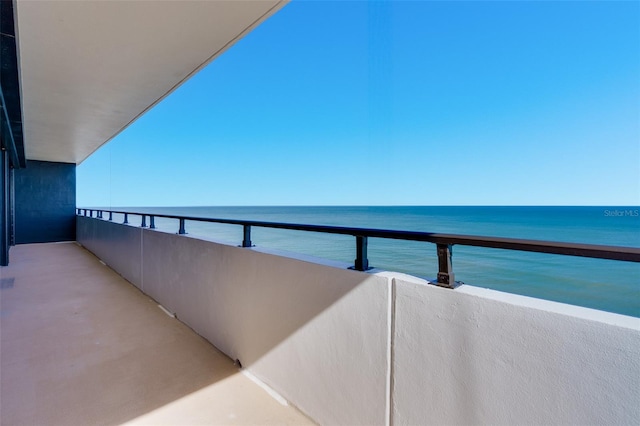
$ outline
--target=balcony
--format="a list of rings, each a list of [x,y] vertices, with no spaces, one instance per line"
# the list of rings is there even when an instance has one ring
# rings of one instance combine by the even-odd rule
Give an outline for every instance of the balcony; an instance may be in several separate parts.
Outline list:
[[[178,320],[169,316],[151,299],[143,294],[86,250],[74,243],[20,245],[13,249],[11,265],[1,269],[1,372],[0,423],[4,425],[34,424],[63,425],[132,423],[137,424],[314,424],[292,406],[283,405],[245,375],[231,360]]]
[[[306,257],[285,256],[256,248],[235,246],[92,217],[77,216],[78,242],[14,246],[11,265],[0,269],[2,281],[2,424],[112,424],[128,422],[147,424],[481,424],[634,424],[640,415],[639,319],[463,285],[453,289],[438,287],[411,276],[381,271],[355,272],[344,265]]]
[[[448,244],[475,244],[472,239],[433,235],[424,240],[438,245],[438,287],[413,276],[367,269],[366,235],[357,235],[354,266],[254,248],[246,231],[242,247],[172,233],[76,214],[75,167],[202,68],[283,7],[285,0],[246,2],[0,2],[2,25],[2,73],[0,97],[0,196],[1,370],[0,423],[5,424],[276,424],[379,425],[460,424],[640,424],[640,319],[464,285],[456,286],[448,260]],[[493,238],[492,247],[509,248],[513,242]],[[585,247],[555,247],[564,254]]]

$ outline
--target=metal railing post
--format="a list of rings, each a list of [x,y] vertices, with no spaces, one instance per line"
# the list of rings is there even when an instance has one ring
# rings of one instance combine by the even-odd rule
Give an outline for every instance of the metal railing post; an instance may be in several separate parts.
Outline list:
[[[356,258],[354,262],[354,269],[360,271],[365,271],[369,269],[368,258],[367,254],[368,244],[368,237],[364,236],[356,236]]]
[[[446,244],[437,244],[438,268],[437,280],[435,284],[442,287],[451,288],[455,288],[455,275],[452,269],[452,245]]]
[[[146,215],[142,215],[141,223],[141,227],[144,228],[146,227]]]
[[[113,219],[113,214],[110,210],[109,213],[109,219],[107,220],[112,221]]]
[[[97,213],[97,217],[101,219],[103,218],[103,214],[102,210],[98,210]]]
[[[249,225],[243,225],[243,236],[242,247],[252,247],[251,234],[251,226]]]
[[[182,235],[185,234],[186,234],[185,225],[185,219],[181,218],[179,220],[179,229],[178,234]]]
[[[155,217],[152,215],[150,215],[150,224],[149,228],[151,229],[155,229],[156,228],[155,225]]]
[[[124,213],[124,219],[123,224],[127,224],[129,223],[128,220],[128,213]]]

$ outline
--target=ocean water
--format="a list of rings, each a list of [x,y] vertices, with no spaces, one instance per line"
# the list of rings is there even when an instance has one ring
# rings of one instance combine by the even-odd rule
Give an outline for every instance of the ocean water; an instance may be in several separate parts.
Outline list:
[[[346,226],[531,239],[555,241],[640,247],[640,207],[439,207],[425,206],[378,207],[306,207],[187,207],[125,208],[131,211],[216,218],[241,219],[308,224]],[[472,247],[454,246],[452,259],[456,280],[476,286],[640,317],[640,264],[636,263]],[[257,246],[294,252],[351,263],[355,256],[355,237],[259,228],[252,230],[252,242]],[[370,238],[369,243],[369,262],[372,267],[402,272],[433,280],[438,272],[435,244]],[[242,239],[242,227],[237,225],[221,225],[187,221],[186,228],[189,234],[239,244]],[[161,231],[178,232],[177,220],[157,218],[156,225]]]

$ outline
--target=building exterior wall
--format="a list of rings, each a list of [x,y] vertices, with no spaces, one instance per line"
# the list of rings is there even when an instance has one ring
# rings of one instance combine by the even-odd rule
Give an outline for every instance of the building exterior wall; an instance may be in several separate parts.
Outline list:
[[[7,266],[9,261],[9,256],[10,236],[11,232],[10,223],[11,222],[9,210],[10,210],[10,173],[9,168],[8,155],[5,150],[0,150],[0,266]]]
[[[28,160],[26,168],[14,170],[15,204],[15,244],[66,241],[74,241],[76,236],[75,216],[76,198],[76,164],[35,161]]]

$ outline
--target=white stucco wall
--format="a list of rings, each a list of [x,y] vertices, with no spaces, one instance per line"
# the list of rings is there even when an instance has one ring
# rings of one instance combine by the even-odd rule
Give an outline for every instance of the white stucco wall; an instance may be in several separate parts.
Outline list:
[[[143,234],[144,272],[143,289],[196,331],[233,359],[239,359],[242,365],[313,418],[325,424],[384,424],[387,416],[386,408],[388,361],[387,347],[390,282],[387,278],[307,262],[261,252],[182,236],[145,230]]]
[[[405,276],[394,280],[395,308],[395,329],[393,351],[393,424],[619,424],[640,424],[640,319],[463,285],[454,291],[428,285],[423,281]]]
[[[364,273],[347,270],[345,265],[300,256],[296,259],[253,248],[244,248],[90,218],[78,217],[78,241],[229,356],[240,361],[249,370],[321,424],[640,424],[640,319],[467,286],[451,290],[432,286],[417,278],[397,273]]]
[[[266,253],[256,249],[238,247],[175,234],[165,233],[93,218],[78,217],[78,241],[222,351],[232,359],[239,359],[243,366],[315,420],[323,424],[383,425],[388,417],[390,279],[336,267]]]
[[[120,223],[81,216],[77,216],[77,241],[97,256],[109,266],[138,288],[142,288],[142,229],[134,226],[127,226]]]

